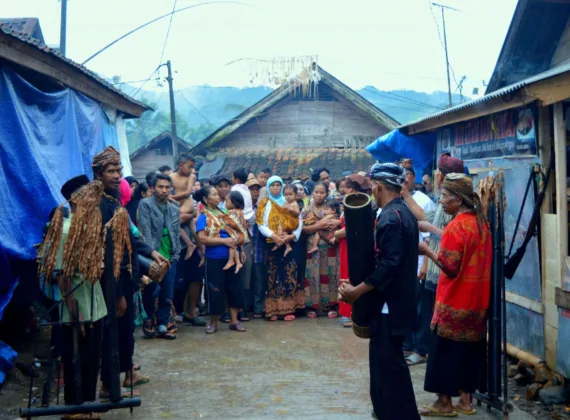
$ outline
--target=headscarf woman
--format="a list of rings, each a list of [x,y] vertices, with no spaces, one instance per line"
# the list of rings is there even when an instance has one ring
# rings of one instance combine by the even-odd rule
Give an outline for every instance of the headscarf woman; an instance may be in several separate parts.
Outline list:
[[[431,324],[433,334],[430,346],[424,387],[426,391],[438,394],[438,398],[431,406],[423,407],[420,411],[421,416],[439,416],[443,413],[448,416],[452,413],[475,414],[471,402],[471,395],[476,389],[479,382],[486,342],[486,325],[490,296],[490,285],[492,254],[491,236],[482,212],[480,199],[473,189],[472,179],[461,173],[450,173],[444,178],[440,201],[444,211],[453,217],[443,232],[438,255],[424,243],[420,244],[420,249],[442,269],[437,289],[434,313]],[[457,405],[453,405],[452,399],[455,395],[460,397]]]
[[[304,287],[306,299],[306,305],[309,310],[306,315],[311,318],[317,318],[317,310],[328,311],[329,318],[336,318],[338,314],[336,308],[338,301],[339,275],[339,263],[337,246],[327,242],[318,236],[318,251],[307,254],[306,259],[307,263],[305,275]],[[334,230],[340,226],[340,220],[325,220],[325,202],[329,194],[328,185],[319,181],[314,187],[311,203],[303,209],[301,215],[305,224],[303,228],[303,233],[309,235],[323,231]]]
[[[282,205],[286,202],[283,196],[283,180],[277,176],[271,176],[266,184],[267,196],[258,203],[257,216],[257,223],[260,233],[266,238],[265,257],[268,289],[265,304],[265,316],[270,320],[275,321],[281,317],[288,322],[295,319],[294,313],[298,309],[302,309],[305,305],[305,300],[301,286],[298,282],[299,278],[297,260],[298,254],[298,240],[300,236],[303,224],[301,217],[293,217]],[[285,246],[281,246],[273,251],[274,244],[282,245],[289,242],[293,250],[285,256]],[[280,227],[283,232],[293,232],[279,237],[278,232]]]

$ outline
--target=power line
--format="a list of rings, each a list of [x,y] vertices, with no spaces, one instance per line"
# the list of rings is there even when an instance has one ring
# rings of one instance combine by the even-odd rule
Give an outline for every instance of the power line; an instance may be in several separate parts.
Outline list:
[[[181,90],[177,91],[188,104],[210,125],[215,127],[215,125],[207,118],[201,113],[199,109],[194,106],[185,96]]]
[[[165,51],[171,28],[173,18],[176,7],[177,1],[179,0],[174,0],[173,8],[171,13],[168,27],[164,42],[162,51],[161,56],[159,61],[159,65],[161,65],[163,61]]]
[[[144,79],[144,83],[138,88],[132,96],[133,98],[145,87],[148,82],[160,68],[161,66],[159,65],[148,77],[147,79]]]
[[[402,102],[415,105],[426,107],[438,109],[445,109],[440,107],[432,105],[404,97],[390,92],[385,92],[387,93],[395,96],[397,97],[391,97],[383,94],[379,92],[370,90],[366,87],[364,90],[371,93],[381,97],[387,98],[393,100]],[[404,98],[402,99],[397,99],[399,98]]]

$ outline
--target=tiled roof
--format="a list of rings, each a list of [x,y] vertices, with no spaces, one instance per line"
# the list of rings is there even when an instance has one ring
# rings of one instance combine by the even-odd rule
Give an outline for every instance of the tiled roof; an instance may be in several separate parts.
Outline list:
[[[368,171],[375,160],[365,149],[351,148],[342,149],[338,148],[292,149],[285,148],[276,150],[260,149],[226,148],[213,153],[208,153],[206,157],[207,163],[222,158],[224,159],[221,169],[216,172],[220,174],[231,174],[234,170],[245,167],[249,171],[257,174],[263,169],[268,167],[272,169],[273,173],[280,176],[285,180],[304,179],[310,178],[312,170],[325,166],[330,172],[332,180],[338,179],[343,171]]]
[[[14,26],[10,23],[4,23],[0,20],[0,32],[8,36],[27,43],[34,46],[38,49],[61,60],[67,64],[76,68],[101,85],[106,89],[113,91],[116,94],[121,96],[130,102],[146,109],[149,109],[148,106],[134,99],[112,85],[100,76],[78,63],[64,56],[58,51],[49,47],[41,41],[17,30],[17,26]]]

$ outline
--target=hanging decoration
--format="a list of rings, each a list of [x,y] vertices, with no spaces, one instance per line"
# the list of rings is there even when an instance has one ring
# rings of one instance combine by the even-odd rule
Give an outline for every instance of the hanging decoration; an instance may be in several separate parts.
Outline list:
[[[321,78],[318,71],[318,55],[309,55],[305,56],[279,57],[271,59],[241,58],[226,65],[239,65],[249,78],[249,82],[251,86],[271,86],[277,88],[286,89],[293,95],[299,95],[316,98],[318,94],[318,84]]]

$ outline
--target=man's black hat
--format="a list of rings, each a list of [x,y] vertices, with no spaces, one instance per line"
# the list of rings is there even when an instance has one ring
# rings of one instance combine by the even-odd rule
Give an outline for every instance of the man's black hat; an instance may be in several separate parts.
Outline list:
[[[90,182],[88,177],[84,174],[73,178],[67,181],[61,188],[61,193],[65,199],[65,200],[70,201],[72,194],[82,187]]]

